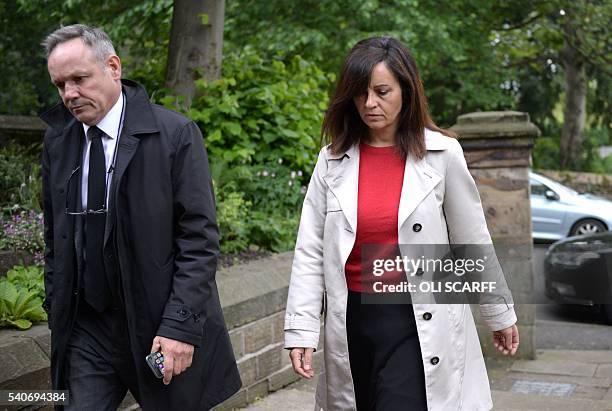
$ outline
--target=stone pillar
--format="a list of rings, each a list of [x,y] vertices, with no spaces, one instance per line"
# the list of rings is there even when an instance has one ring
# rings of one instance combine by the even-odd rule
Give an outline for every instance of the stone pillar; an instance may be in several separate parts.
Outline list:
[[[514,299],[520,335],[520,347],[518,355],[522,358],[535,358],[535,325],[534,284],[532,258],[533,250],[529,183],[528,172],[531,165],[531,152],[535,137],[539,136],[540,130],[530,121],[527,113],[508,111],[497,112],[476,112],[459,116],[457,122],[451,129],[458,134],[470,171],[478,187],[486,219],[498,257]],[[473,308],[484,354],[491,357],[499,356],[492,344],[491,332],[481,320],[478,311]]]

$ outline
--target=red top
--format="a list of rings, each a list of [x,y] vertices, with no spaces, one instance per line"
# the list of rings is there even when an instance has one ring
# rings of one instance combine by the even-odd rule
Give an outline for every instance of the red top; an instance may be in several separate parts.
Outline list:
[[[382,276],[376,277],[372,274],[372,259],[388,258],[393,260],[397,254],[398,234],[398,212],[406,160],[400,156],[395,146],[387,147],[376,147],[361,143],[360,148],[356,240],[351,253],[346,263],[345,270],[347,285],[349,290],[359,292],[373,292],[373,282],[382,280],[386,284],[394,284],[404,279],[403,273],[395,272],[391,273],[385,272]],[[364,257],[364,262],[368,268],[362,275],[362,252]]]

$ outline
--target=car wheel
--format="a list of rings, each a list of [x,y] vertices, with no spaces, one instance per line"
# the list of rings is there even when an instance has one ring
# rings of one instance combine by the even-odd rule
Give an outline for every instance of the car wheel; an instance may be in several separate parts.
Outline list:
[[[602,313],[605,321],[608,325],[612,325],[612,305],[610,304],[603,304],[602,307]]]
[[[593,219],[583,219],[574,224],[570,232],[570,236],[602,232],[607,230],[606,226],[601,222],[597,220]]]

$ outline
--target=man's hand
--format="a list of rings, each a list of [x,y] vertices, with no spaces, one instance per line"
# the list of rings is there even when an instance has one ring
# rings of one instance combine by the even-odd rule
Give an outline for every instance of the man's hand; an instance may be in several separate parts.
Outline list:
[[[519,345],[519,333],[516,324],[510,327],[497,331],[493,332],[493,343],[495,347],[504,355],[515,355]]]
[[[314,349],[312,348],[293,348],[290,352],[290,357],[292,364],[294,372],[305,378],[309,379],[314,376],[314,370],[312,366],[312,360]]]
[[[165,385],[169,384],[173,376],[181,374],[184,371],[191,366],[194,349],[194,346],[186,343],[159,336],[156,336],[153,341],[151,352],[161,351],[164,358],[164,374],[163,381]]]

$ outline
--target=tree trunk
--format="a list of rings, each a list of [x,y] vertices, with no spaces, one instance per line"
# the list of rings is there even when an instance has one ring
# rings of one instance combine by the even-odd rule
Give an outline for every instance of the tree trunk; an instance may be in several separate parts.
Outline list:
[[[209,81],[219,78],[221,70],[224,14],[225,4],[224,0],[175,0],[174,5],[170,41],[168,49],[168,56],[166,78],[166,86],[172,90],[175,95],[183,97],[182,105],[186,108],[190,106],[196,90],[195,81],[201,78]]]
[[[568,23],[564,25],[564,47],[561,56],[565,74],[565,96],[564,119],[560,143],[561,153],[561,168],[579,169],[583,137],[583,132],[586,116],[587,82],[585,67],[585,59],[578,49],[580,40],[577,34],[577,28]]]

